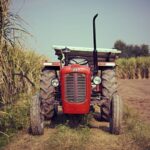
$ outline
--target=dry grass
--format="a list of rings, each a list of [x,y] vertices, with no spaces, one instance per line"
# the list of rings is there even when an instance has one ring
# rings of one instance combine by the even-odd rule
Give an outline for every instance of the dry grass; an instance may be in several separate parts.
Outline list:
[[[55,134],[54,134],[49,137],[49,142],[48,142],[46,147],[44,148],[47,149],[50,147],[54,150],[82,150],[86,149],[86,144],[88,141],[88,137],[89,139],[90,132],[89,128],[85,127],[87,128],[82,128],[72,129],[66,126],[62,125],[61,125],[57,127],[57,132],[56,130]]]
[[[9,51],[5,51],[2,49],[0,49],[0,64],[1,62],[0,69],[0,139],[2,143],[0,143],[0,146],[5,145],[8,141],[10,135],[17,130],[25,128],[28,122],[29,110],[29,100],[31,95],[37,90],[39,83],[39,79],[41,71],[42,66],[42,62],[46,59],[45,58],[44,56],[39,55],[32,51],[26,51],[20,48],[15,47],[17,48],[9,48]]]
[[[133,111],[131,108],[125,107],[124,118],[124,124],[123,133],[120,135],[113,135],[108,132],[108,128],[106,124],[105,123],[105,127],[101,124],[100,128],[89,128],[86,124],[78,127],[72,128],[66,124],[61,124],[57,125],[54,129],[45,128],[45,134],[41,136],[32,136],[27,133],[22,132],[17,134],[17,135],[12,141],[5,149],[7,150],[11,149],[16,150],[20,149],[24,150],[27,149],[40,150],[42,149],[47,150],[51,149],[56,150],[94,150],[92,149],[100,150],[102,149],[105,150],[149,150],[150,148],[150,129],[149,125],[141,121],[138,117],[137,112]]]
[[[17,95],[18,95],[21,93],[29,93],[34,91],[31,91],[35,89],[35,87],[38,87],[38,83],[41,69],[42,67],[42,63],[45,58],[44,56],[41,56],[32,51],[27,51],[17,48],[10,48],[8,52],[9,54],[9,56],[4,54],[2,49],[1,48],[0,52],[2,56],[1,59],[0,76],[0,103],[5,104],[9,103],[13,103],[13,101],[15,101]]]
[[[55,133],[50,136],[47,146],[45,149],[48,149],[49,146],[55,150],[75,150],[79,149],[86,150],[91,150],[95,149],[100,150],[102,149],[105,150],[149,150],[150,148],[150,129],[149,125],[145,123],[140,120],[137,114],[137,112],[126,106],[124,112],[124,127],[123,132],[122,134],[118,136],[110,134],[108,131],[107,125],[105,125],[105,128],[101,125],[100,129],[91,129],[85,126],[85,128],[78,128],[74,129],[70,128],[69,127],[64,125],[58,126],[58,127]]]
[[[136,58],[122,58],[117,60],[116,62],[118,67],[117,68],[117,76],[122,79],[137,79],[150,78],[150,57],[138,57]]]

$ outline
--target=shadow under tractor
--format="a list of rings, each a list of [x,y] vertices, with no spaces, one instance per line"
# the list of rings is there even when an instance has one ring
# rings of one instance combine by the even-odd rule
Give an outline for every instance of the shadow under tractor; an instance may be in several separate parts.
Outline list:
[[[30,113],[30,127],[32,135],[42,135],[44,132],[44,120],[51,120],[57,117],[58,109],[61,105],[63,114],[68,115],[82,116],[87,114],[91,112],[92,109],[93,113],[95,111],[94,106],[97,105],[99,109],[99,114],[97,118],[98,121],[105,121],[109,122],[109,127],[110,133],[115,134],[120,134],[121,129],[122,117],[122,102],[117,92],[117,82],[115,72],[115,60],[121,52],[116,49],[106,49],[96,48],[96,32],[95,21],[98,15],[97,13],[93,18],[93,42],[94,48],[75,47],[63,46],[54,46],[55,53],[58,57],[59,62],[44,62],[42,70],[40,84],[40,90],[38,94],[34,96],[31,102]]]

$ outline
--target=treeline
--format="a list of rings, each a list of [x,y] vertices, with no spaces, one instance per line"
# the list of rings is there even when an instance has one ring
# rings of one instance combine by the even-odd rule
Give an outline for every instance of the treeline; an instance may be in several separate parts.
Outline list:
[[[130,44],[129,45],[124,42],[120,40],[118,40],[114,43],[114,47],[113,48],[123,51],[122,52],[120,55],[121,58],[125,58],[136,57],[146,56],[150,56],[150,50],[148,45],[144,44],[140,45],[136,45]]]

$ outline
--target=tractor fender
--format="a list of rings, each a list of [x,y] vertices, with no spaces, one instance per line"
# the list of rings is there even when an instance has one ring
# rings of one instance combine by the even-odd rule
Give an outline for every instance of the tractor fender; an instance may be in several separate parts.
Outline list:
[[[115,67],[116,65],[116,63],[114,62],[98,62],[98,67],[104,66],[105,67]]]
[[[44,62],[43,64],[43,68],[46,68],[50,70],[60,70],[61,67],[60,62]]]

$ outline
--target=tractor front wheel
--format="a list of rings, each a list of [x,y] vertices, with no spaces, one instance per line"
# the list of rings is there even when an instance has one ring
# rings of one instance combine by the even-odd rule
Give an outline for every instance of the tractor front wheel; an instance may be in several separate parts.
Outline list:
[[[122,111],[123,107],[122,101],[120,97],[116,94],[115,93],[112,97],[110,112],[110,124],[109,122],[110,126],[110,132],[113,134],[120,134],[121,132],[121,128],[123,113]]]
[[[31,134],[36,135],[42,135],[44,132],[44,117],[41,113],[40,102],[39,98],[39,94],[38,94],[34,96],[33,96],[30,107],[30,128]]]

